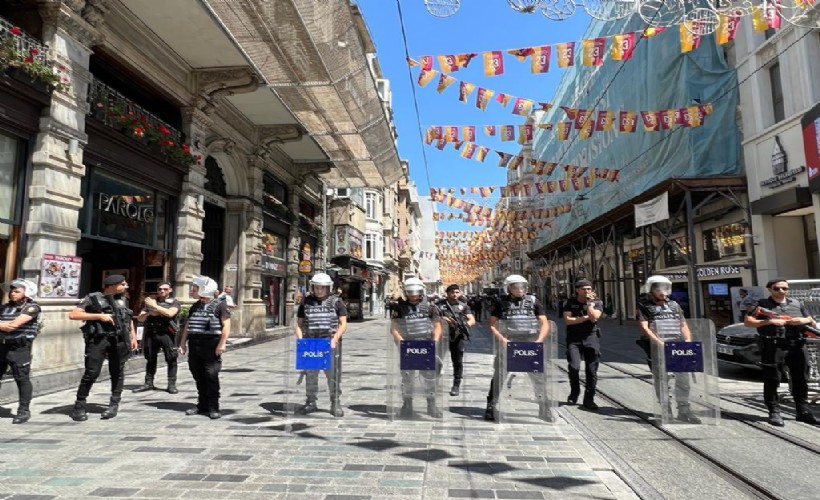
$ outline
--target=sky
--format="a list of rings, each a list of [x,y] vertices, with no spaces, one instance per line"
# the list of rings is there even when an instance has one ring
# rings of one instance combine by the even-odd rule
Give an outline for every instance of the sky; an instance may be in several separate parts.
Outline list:
[[[516,155],[522,147],[514,142],[502,142],[483,133],[483,125],[517,125],[525,123],[524,117],[511,114],[512,104],[503,107],[493,99],[484,112],[475,107],[475,90],[464,104],[458,100],[458,81],[439,94],[435,91],[439,74],[424,88],[417,86],[419,67],[411,68],[412,82],[409,73],[396,0],[357,0],[376,46],[378,61],[384,77],[389,79],[393,97],[394,118],[398,133],[398,148],[400,157],[409,161],[411,179],[416,182],[421,197],[429,196],[429,187],[457,188],[479,186],[501,186],[506,184],[506,169],[497,167],[498,156],[491,152],[484,163],[462,158],[450,145],[442,151],[424,144],[420,135],[413,97],[413,86],[416,93],[422,130],[433,125],[473,125],[477,126],[476,143]],[[400,0],[409,55],[416,60],[423,55],[453,54],[474,52],[479,54],[467,67],[450,74],[458,79],[499,92],[540,101],[550,101],[565,70],[557,67],[554,56],[547,74],[531,74],[529,59],[521,63],[505,53],[505,73],[499,76],[485,77],[481,52],[552,44],[580,40],[591,19],[580,9],[566,21],[551,21],[539,13],[523,14],[513,11],[505,0],[461,0],[460,10],[450,17],[438,18],[428,13],[423,0]],[[439,230],[450,231],[482,229],[456,220],[438,222]],[[494,208],[498,195],[497,189],[494,198],[483,199],[475,195],[455,193],[456,197]],[[436,211],[447,213],[455,210],[437,203]],[[437,63],[432,67],[440,71]]]

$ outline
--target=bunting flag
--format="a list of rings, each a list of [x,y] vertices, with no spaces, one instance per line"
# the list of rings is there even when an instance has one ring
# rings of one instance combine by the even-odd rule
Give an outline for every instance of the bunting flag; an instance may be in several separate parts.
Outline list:
[[[459,142],[459,127],[455,126],[444,126],[443,129],[444,135],[443,137],[446,142]]]
[[[660,124],[657,111],[641,111],[641,116],[643,123],[645,131],[656,131],[660,129]]]
[[[491,149],[485,146],[480,146],[477,151],[476,154],[476,159],[481,162],[484,162],[485,159],[487,154],[490,150]]]
[[[457,79],[451,76],[445,74],[441,74],[438,84],[436,89],[438,93],[441,93],[448,87],[453,83],[457,81]]]
[[[485,76],[496,76],[504,73],[504,66],[503,55],[501,51],[491,51],[489,52],[484,52],[484,72]]]
[[[582,129],[588,120],[590,115],[591,110],[585,109],[577,109],[575,115],[575,128],[578,130]]]
[[[456,66],[466,68],[469,64],[472,59],[478,55],[477,53],[465,53],[456,55]]]
[[[496,151],[500,158],[499,159],[498,166],[501,167],[507,167],[513,155],[504,152]]]
[[[500,139],[505,142],[515,140],[515,127],[512,125],[501,125],[499,129],[500,131]]]
[[[432,70],[433,64],[433,57],[431,56],[421,56],[420,60],[421,62],[421,66],[422,70],[428,70],[426,71]]]
[[[496,101],[500,103],[502,106],[506,107],[510,100],[511,100],[512,96],[506,94],[500,93],[496,96]]]
[[[574,58],[575,42],[566,42],[562,43],[556,44],[556,50],[558,61],[559,67],[564,68],[569,67],[574,65]]]
[[[564,141],[568,139],[570,131],[572,127],[572,122],[563,122],[556,125],[556,135],[559,140]]]
[[[462,140],[472,142],[476,140],[476,126],[462,126]]]
[[[631,59],[635,45],[635,35],[634,31],[629,33],[619,34],[614,35],[610,55],[612,60],[622,61]]]
[[[474,84],[463,81],[460,81],[459,97],[459,101],[466,103],[469,96],[475,88]]]
[[[533,128],[532,124],[525,124],[517,126],[519,130],[518,141],[516,141],[520,144],[524,144],[532,142],[533,138]]]
[[[593,133],[595,129],[595,124],[594,120],[590,119],[586,119],[582,125],[581,129],[580,129],[578,137],[581,139],[586,139],[590,138]]]
[[[442,72],[445,73],[457,71],[459,70],[459,66],[456,63],[455,57],[452,55],[438,55],[437,59]]]
[[[645,29],[642,35],[642,38],[650,39],[658,35],[664,31],[667,27],[663,27],[657,26],[659,27],[649,27]]]
[[[419,75],[418,83],[421,87],[425,87],[428,83],[429,84],[438,72],[439,71],[433,70],[422,70]]]
[[[497,130],[495,125],[485,125],[484,130],[485,134],[489,136],[495,136],[496,134],[496,130]]]
[[[585,66],[598,66],[603,64],[603,59],[606,41],[606,38],[601,37],[601,38],[582,40],[582,64]]]
[[[698,48],[701,40],[701,36],[690,31],[691,27],[691,23],[685,23],[680,25],[680,36],[681,52],[686,53]]]
[[[723,45],[735,39],[736,33],[739,25],[740,17],[739,15],[727,15],[721,14],[719,20],[719,25],[716,32],[716,41],[719,45]]]
[[[487,108],[486,107],[494,93],[494,91],[481,87],[479,87],[476,96],[476,106],[483,111]]]
[[[506,52],[509,54],[514,56],[520,63],[527,59],[533,52],[533,48],[520,48],[518,49],[508,49]]]
[[[549,71],[550,58],[551,54],[551,46],[545,46],[533,47],[530,52],[531,62],[531,71],[533,74],[546,73]]]
[[[472,159],[475,152],[477,148],[477,144],[470,142],[466,142],[464,147],[461,151],[461,157],[469,159]]]
[[[414,59],[410,57],[407,57],[407,62],[410,67],[415,67],[420,65],[419,61]]]
[[[775,29],[779,29],[781,26],[781,6],[779,0],[767,0],[764,4],[766,21],[768,28]]]
[[[613,127],[614,121],[614,111],[599,111],[598,116],[596,122],[596,131],[611,131]]]
[[[533,101],[525,98],[518,97],[515,101],[513,108],[512,113],[518,115],[523,115],[525,116],[529,114],[531,110],[533,105]]]
[[[624,133],[631,133],[635,132],[637,123],[637,116],[635,112],[631,111],[620,111],[619,116],[619,132]]]
[[[753,28],[755,32],[765,32],[769,28],[765,12],[761,6],[752,6],[752,22]]]

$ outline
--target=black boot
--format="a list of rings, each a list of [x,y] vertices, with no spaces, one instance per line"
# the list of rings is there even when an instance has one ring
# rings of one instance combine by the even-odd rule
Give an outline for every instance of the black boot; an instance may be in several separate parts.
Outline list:
[[[701,419],[694,414],[691,409],[683,407],[679,407],[677,416],[675,420],[692,424],[700,424],[702,423]]]
[[[400,416],[405,417],[413,417],[413,407],[412,398],[403,398],[403,404],[400,410]]]
[[[779,408],[775,407],[769,409],[769,416],[767,421],[771,425],[779,427],[783,427],[785,424],[780,412]]]
[[[299,409],[298,412],[300,414],[306,415],[317,411],[317,406],[315,400],[310,400],[309,398],[304,406]]]
[[[144,392],[149,391],[154,389],[153,381],[155,377],[152,375],[145,375],[145,381],[143,385],[137,388],[133,389],[132,393],[133,392]]]
[[[496,412],[494,404],[490,402],[488,402],[484,414],[484,420],[489,421],[495,421],[496,419]]]
[[[340,417],[344,416],[344,412],[338,400],[332,400],[331,402],[331,406],[330,413],[335,417]]]
[[[460,380],[455,380],[449,393],[451,397],[452,396],[457,396],[459,395],[460,387]]]
[[[118,413],[118,405],[119,401],[112,400],[110,400],[109,406],[101,415],[101,419],[110,419],[116,417]]]
[[[170,394],[176,394],[179,392],[176,386],[176,378],[169,377],[168,380],[167,392]]]
[[[811,411],[807,409],[798,409],[798,411],[795,419],[796,421],[806,423],[812,425],[818,425],[818,421],[815,416]]]
[[[77,400],[75,404],[69,415],[71,419],[78,422],[87,421],[87,415],[84,401]]]
[[[442,418],[443,415],[441,411],[437,406],[434,398],[427,398],[427,412],[430,417],[437,418]]]
[[[17,412],[12,422],[14,424],[21,424],[26,422],[30,419],[31,415],[30,411],[29,411],[28,407],[20,407]]]

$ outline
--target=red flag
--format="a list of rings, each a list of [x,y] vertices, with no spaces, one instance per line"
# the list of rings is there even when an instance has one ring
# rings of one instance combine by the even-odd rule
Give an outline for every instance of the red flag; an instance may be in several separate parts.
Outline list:
[[[531,72],[535,74],[542,73],[546,73],[549,71],[549,67],[551,52],[551,46],[540,46],[538,47],[533,47],[531,54]]]
[[[512,97],[512,96],[502,93],[498,93],[496,96],[496,101],[500,103],[502,106],[506,106],[509,102]]]
[[[578,108],[569,107],[565,106],[560,106],[562,110],[566,113],[568,119],[571,120],[575,120],[577,116],[578,112]]]
[[[614,122],[614,111],[599,111],[598,116],[596,122],[596,131],[608,131],[612,130]]]
[[[660,121],[658,116],[658,112],[654,111],[640,111],[644,126],[644,131],[655,131],[659,130],[660,125]]]
[[[513,125],[500,125],[500,137],[501,141],[510,141],[515,139],[515,131]]]
[[[481,87],[479,87],[477,92],[476,99],[476,106],[483,111],[486,107],[491,98],[495,91]]]
[[[557,138],[562,141],[567,140],[569,136],[570,131],[573,125],[572,122],[564,122],[557,124],[556,131]]]
[[[525,144],[531,142],[533,139],[533,128],[532,124],[524,124],[518,126],[519,130],[518,141],[519,144]]]
[[[576,114],[575,121],[575,128],[580,130],[585,124],[589,118],[590,110],[586,109],[578,109]]]
[[[457,55],[456,58],[455,63],[460,67],[466,68],[469,64],[472,59],[477,56],[477,53],[463,53]]]
[[[769,28],[775,29],[779,29],[781,26],[781,8],[779,0],[769,0],[764,4],[766,9],[765,14],[767,23]]]
[[[629,33],[617,34],[613,36],[611,51],[611,58],[614,60],[628,60],[632,58],[635,45],[635,35],[634,31]]]
[[[421,56],[420,61],[422,71],[423,70],[431,70],[433,66],[433,57],[431,56]]]
[[[582,44],[583,48],[583,54],[582,61],[584,66],[597,66],[603,64],[603,57],[605,48],[606,38],[601,37],[599,38],[583,40]]]
[[[489,136],[495,136],[496,134],[496,126],[494,125],[485,125],[484,130],[485,134]]]
[[[521,48],[519,49],[511,49],[507,50],[507,53],[516,57],[519,62],[523,62],[533,51],[533,48]]]
[[[457,126],[445,126],[443,129],[443,138],[448,142],[454,142],[454,143],[459,141],[459,134]]]
[[[533,103],[531,100],[519,97],[520,98],[516,98],[513,108],[512,113],[518,115],[528,115],[532,109]]]
[[[504,70],[503,55],[501,51],[490,51],[488,52],[484,52],[484,72],[485,76],[494,76],[503,74]]]
[[[556,53],[558,59],[558,63],[559,67],[564,68],[574,65],[574,56],[575,42],[566,42],[557,44],[556,45]]]

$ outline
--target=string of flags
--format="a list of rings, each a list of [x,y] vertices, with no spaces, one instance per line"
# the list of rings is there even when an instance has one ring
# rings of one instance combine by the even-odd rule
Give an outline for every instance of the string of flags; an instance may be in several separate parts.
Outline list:
[[[510,197],[529,196],[581,190],[583,188],[591,188],[597,180],[616,183],[620,181],[620,170],[614,169],[603,169],[587,167],[578,167],[565,165],[567,178],[562,180],[544,181],[530,183],[518,182],[503,186],[490,186],[463,188],[457,190],[462,196],[468,193],[477,194],[483,198],[488,198],[498,189],[502,198]],[[439,197],[443,195],[456,193],[456,188],[431,188],[431,195]],[[534,170],[535,175],[551,175],[557,164],[551,162],[549,170]]]

